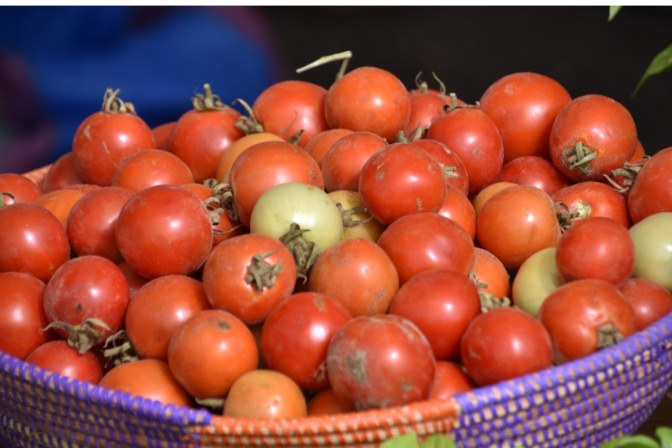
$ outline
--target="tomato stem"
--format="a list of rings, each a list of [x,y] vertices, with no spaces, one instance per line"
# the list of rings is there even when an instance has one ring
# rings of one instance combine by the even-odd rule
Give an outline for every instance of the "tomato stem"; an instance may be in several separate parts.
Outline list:
[[[105,92],[103,100],[102,111],[108,113],[117,113],[122,114],[126,113],[134,115],[137,115],[134,108],[133,104],[129,102],[123,102],[117,95],[121,89],[114,90],[108,87]]]
[[[318,248],[316,244],[303,238],[302,234],[310,230],[308,229],[301,229],[299,225],[293,221],[288,232],[280,237],[280,241],[288,247],[294,258],[297,271],[297,277],[302,279],[304,283],[307,281],[307,274],[317,258],[318,254]]]
[[[247,135],[264,132],[263,126],[257,119],[251,107],[247,102],[242,99],[238,98],[232,104],[240,103],[247,112],[249,116],[241,116],[237,121],[235,125],[237,128],[241,130]]]
[[[135,350],[127,334],[126,330],[120,330],[120,331],[108,337],[105,342],[104,346],[105,350],[103,352],[104,357],[109,360],[114,358],[113,365],[117,366],[124,363],[135,361],[141,359]],[[106,347],[111,346],[111,349]]]
[[[282,272],[284,268],[280,262],[276,264],[271,264],[264,259],[277,251],[277,249],[263,253],[254,255],[248,267],[249,273],[245,278],[245,280],[248,284],[252,284],[258,291],[262,291],[265,288],[270,288],[274,286],[278,274]]]
[[[337,80],[343,77],[347,68],[348,62],[352,57],[352,53],[350,50],[330,55],[320,57],[319,59],[297,69],[295,73],[300,73],[325,64],[335,61],[340,60],[342,61],[340,69],[336,77]]]
[[[352,227],[356,225],[364,224],[374,219],[372,214],[369,211],[368,207],[364,206],[358,206],[347,209],[344,209],[342,204],[340,202],[336,202],[336,206],[341,214],[343,226],[346,227]],[[353,218],[354,213],[355,215],[360,213],[365,213],[369,216],[364,219],[357,219]]]
[[[101,320],[96,318],[91,318],[84,320],[81,324],[75,325],[69,324],[65,322],[59,321],[52,322],[40,331],[46,331],[51,328],[60,329],[67,333],[67,342],[69,346],[77,350],[81,354],[85,353],[92,348],[96,341],[103,333],[94,327],[101,327],[106,330],[110,330],[109,326]]]
[[[204,86],[205,95],[200,93],[195,95],[192,99],[193,108],[198,111],[202,112],[209,111],[225,111],[231,108],[222,102],[219,96],[212,93],[211,87],[207,82]]]
[[[15,200],[15,196],[9,192],[0,192],[0,209],[1,209],[8,205],[5,199],[4,198],[5,195],[9,197],[14,201]]]
[[[564,167],[569,170],[577,170],[583,174],[587,174],[591,172],[590,162],[597,157],[597,152],[584,145],[582,141],[578,141],[574,147],[563,150],[561,157],[561,162]]]
[[[610,323],[609,323],[602,326],[597,329],[598,333],[598,348],[604,348],[615,344],[623,340],[624,336],[621,334],[619,329],[615,327]]]

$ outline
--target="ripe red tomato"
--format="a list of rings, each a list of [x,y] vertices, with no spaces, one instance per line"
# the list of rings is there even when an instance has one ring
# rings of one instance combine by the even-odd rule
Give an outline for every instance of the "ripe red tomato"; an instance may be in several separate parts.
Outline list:
[[[502,262],[490,252],[480,247],[475,247],[475,252],[474,265],[469,276],[474,280],[480,291],[490,294],[500,299],[511,296],[511,279],[508,271]]]
[[[115,230],[117,245],[122,256],[137,273],[147,278],[155,278],[163,275],[174,274],[188,275],[193,273],[202,266],[210,253],[213,242],[213,227],[208,210],[198,197],[178,186],[170,185],[157,185],[136,193],[128,200],[119,213]]]
[[[424,137],[434,118],[444,113],[444,108],[451,104],[450,97],[437,93],[428,91],[424,92],[420,91],[410,91],[411,110],[408,122],[403,129],[404,135],[408,138],[415,139],[415,137]]]
[[[291,253],[280,240],[263,234],[244,234],[226,240],[214,247],[203,268],[202,279],[208,301],[213,308],[228,311],[247,324],[261,323],[275,305],[292,294],[297,278],[296,266]]]
[[[662,286],[652,280],[645,278],[630,278],[618,288],[624,297],[631,305],[635,314],[637,332],[643,330],[663,317],[672,311],[672,294]]]
[[[33,202],[43,194],[41,188],[36,182],[22,175],[14,173],[0,173],[0,195],[2,196],[0,199],[0,204],[10,205],[19,202]]]
[[[561,236],[560,228],[553,202],[547,193],[535,187],[514,184],[496,193],[485,202],[477,216],[476,238],[482,247],[495,255],[509,270],[517,270],[526,259],[536,252],[544,248],[556,246]]]
[[[410,117],[411,109],[411,102],[410,95],[403,83],[393,74],[381,68],[373,67],[359,67],[347,73],[332,84],[328,90],[325,102],[325,117],[330,128],[343,128],[355,131],[366,131],[375,133],[389,142],[395,141],[399,131],[403,130]]]
[[[324,155],[321,166],[325,189],[329,192],[340,190],[347,190],[358,191],[360,174],[366,161],[378,151],[388,145],[384,139],[373,133],[360,131],[358,132],[351,132],[336,141]]]
[[[439,163],[420,147],[407,143],[395,143],[385,147],[377,152],[368,159],[362,168],[358,188],[363,201],[375,219],[385,225],[389,225],[396,220],[406,215],[421,212],[438,212],[444,202],[446,194],[446,183],[444,174]]]
[[[69,151],[58,158],[49,168],[45,175],[41,185],[42,189],[45,193],[64,188],[73,185],[82,184],[86,183],[77,172],[74,162],[74,156],[72,151]]]
[[[176,328],[169,342],[167,356],[171,373],[180,385],[195,399],[220,399],[225,397],[235,380],[245,373],[255,369],[258,362],[258,354],[256,342],[249,328],[239,319],[224,310],[206,310],[194,314]]]
[[[166,184],[179,185],[194,182],[194,177],[191,170],[187,164],[177,156],[167,151],[158,149],[148,149],[129,155],[119,163],[111,180],[111,185],[126,188],[134,192],[153,186]]]
[[[244,136],[232,143],[230,147],[226,150],[220,159],[216,171],[216,178],[218,183],[229,183],[229,171],[233,163],[240,154],[248,148],[257,143],[260,143],[266,141],[286,141],[274,134],[267,132],[258,132],[250,134]]]
[[[458,360],[460,355],[460,341],[464,332],[473,319],[481,313],[481,303],[477,287],[469,277],[461,273],[445,269],[436,269],[418,273],[402,285],[390,304],[389,313],[403,317],[413,322],[428,340],[432,348],[436,360]]]
[[[435,376],[430,394],[428,399],[436,399],[445,400],[458,394],[468,392],[478,387],[468,375],[460,363],[448,361],[436,361]]]
[[[503,76],[490,85],[481,96],[479,103],[479,108],[490,116],[500,130],[504,148],[504,159],[505,163],[522,156],[536,156],[549,159],[549,136],[555,118],[562,108],[571,101],[571,96],[565,88],[555,80],[545,75],[529,72],[518,72]]]
[[[55,190],[44,194],[37,198],[34,202],[52,212],[60,221],[64,228],[66,228],[68,216],[73,206],[84,194],[84,192],[75,190],[65,189]]]
[[[505,163],[497,179],[497,182],[509,182],[521,185],[526,185],[533,186],[545,191],[547,194],[552,195],[561,189],[569,186],[572,182],[567,178],[547,159],[537,156],[521,156],[506,163]]]
[[[672,212],[672,194],[669,187],[670,172],[669,170],[672,165],[672,147],[668,147],[657,152],[642,166],[633,183],[628,196],[628,207],[633,223],[636,223],[653,214],[661,212]]]
[[[74,348],[69,345],[67,341],[63,340],[54,340],[45,343],[38,347],[26,358],[25,362],[49,371],[54,372],[73,380],[86,381],[92,384],[98,384],[102,376],[102,369],[95,355],[91,352],[80,353]]]
[[[74,164],[79,175],[85,182],[103,186],[109,186],[116,167],[125,157],[135,152],[145,149],[151,149],[155,147],[155,143],[152,131],[146,123],[138,116],[130,103],[124,103],[117,95],[118,91],[108,89],[105,93],[102,109],[88,116],[81,122],[74,135],[72,149]]]
[[[46,317],[43,306],[43,299],[45,284],[36,277],[28,273],[12,272],[1,272],[0,277],[0,290],[4,296],[0,303],[0,350],[23,361],[34,350],[41,345],[52,339],[56,336],[52,330],[42,331],[49,323]]]
[[[372,316],[362,316],[356,317],[345,323],[333,337],[328,347],[327,362],[327,369],[331,386],[337,396],[353,405],[358,410],[377,409],[403,405],[426,399],[429,395],[435,372],[435,360],[430,344],[420,330],[408,320],[399,316],[387,314]]]
[[[355,411],[355,408],[349,403],[341,399],[336,395],[331,387],[327,387],[309,398],[307,405],[307,416],[319,416],[341,414]]]
[[[633,308],[625,299],[616,286],[606,281],[598,279],[579,279],[562,285],[549,294],[539,309],[538,318],[549,333],[553,346],[553,361],[558,364],[587,356],[602,348],[613,344],[633,334],[636,330],[636,322]]]
[[[172,131],[177,121],[170,121],[153,127],[151,130],[155,140],[155,148],[168,151],[168,142]]]
[[[538,320],[521,310],[509,307],[493,309],[476,317],[467,328],[461,342],[461,359],[468,375],[480,386],[484,386],[543,370],[552,366],[552,347],[548,332]]]
[[[37,204],[28,202],[14,204],[0,208],[0,272],[24,272],[29,273],[46,283],[60,266],[70,259],[71,249],[65,229],[57,217],[45,208]]]
[[[635,246],[627,229],[619,223],[609,218],[601,217],[589,217],[577,221],[565,231],[557,245],[556,258],[556,265],[559,274],[564,283],[584,278],[602,279],[618,286],[626,282],[632,275],[635,263]]]
[[[261,351],[267,367],[287,375],[304,391],[317,391],[330,386],[326,368],[327,347],[334,333],[352,317],[345,306],[336,300],[326,295],[312,292],[301,292],[292,295],[280,302],[269,314],[263,324],[261,335]]]
[[[549,138],[549,151],[551,160],[558,170],[570,179],[576,182],[589,180],[600,181],[613,170],[621,167],[632,158],[637,144],[637,133],[634,121],[628,110],[620,103],[609,97],[596,94],[589,94],[573,99],[559,112],[553,124]]]
[[[452,151],[445,145],[437,141],[424,138],[426,139],[413,140],[413,144],[422,148],[434,158],[442,167],[446,179],[446,183],[456,187],[466,196],[469,191],[469,179],[467,170],[464,164],[457,154]]]
[[[566,228],[581,219],[593,216],[598,216],[612,219],[629,228],[631,223],[628,207],[627,200],[612,187],[604,183],[595,181],[584,181],[565,187],[553,194],[551,198],[560,212],[561,227]]]
[[[252,106],[252,110],[257,120],[263,127],[264,131],[277,135],[286,140],[300,133],[298,146],[303,147],[317,134],[329,129],[325,116],[325,101],[327,90],[323,87],[309,82],[298,80],[288,80],[275,83],[259,94]]]
[[[304,150],[310,154],[316,161],[321,168],[324,157],[326,153],[337,140],[346,135],[354,131],[347,129],[336,128],[334,129],[328,129],[317,134],[305,145]]]
[[[174,126],[168,141],[168,150],[186,163],[193,175],[193,181],[200,183],[207,179],[215,177],[218,163],[223,155],[233,143],[245,135],[244,131],[238,128],[236,124],[241,115],[237,110],[222,103],[218,96],[213,94],[209,84],[204,84],[204,94],[197,94],[193,100],[194,107],[180,116]]]
[[[446,198],[443,205],[437,213],[447,218],[454,220],[464,228],[473,241],[476,235],[476,213],[473,204],[465,194],[456,187],[452,185],[447,185]]]
[[[438,214],[426,212],[410,214],[397,220],[385,229],[378,240],[378,244],[387,254],[394,264],[399,276],[399,281],[402,285],[412,277],[421,272],[433,269],[451,269],[468,276],[473,266],[474,258],[474,241],[463,227],[455,221]]]

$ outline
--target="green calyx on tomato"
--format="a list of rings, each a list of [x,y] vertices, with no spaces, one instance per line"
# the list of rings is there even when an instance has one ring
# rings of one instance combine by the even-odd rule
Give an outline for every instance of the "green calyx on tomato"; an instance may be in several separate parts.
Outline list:
[[[219,96],[213,93],[210,85],[207,83],[203,85],[205,94],[201,93],[196,94],[192,99],[193,108],[198,111],[204,112],[209,111],[225,111],[231,108],[222,102]]]
[[[317,245],[314,241],[309,241],[303,237],[303,234],[311,229],[301,229],[298,223],[292,223],[288,232],[280,237],[280,241],[288,247],[294,258],[297,270],[297,277],[302,279],[304,282],[307,281],[309,271],[319,254],[319,249]]]
[[[561,162],[564,167],[569,170],[577,170],[585,175],[590,172],[590,162],[597,157],[597,153],[593,150],[585,146],[580,140],[574,147],[568,148],[562,152]]]
[[[92,348],[96,341],[102,334],[96,327],[102,328],[110,331],[110,327],[102,320],[94,318],[90,318],[77,325],[73,325],[60,321],[55,321],[46,326],[42,331],[46,331],[52,328],[57,328],[66,332],[68,345],[75,349],[81,354],[85,353]]]
[[[245,278],[246,282],[255,286],[258,291],[261,291],[265,288],[270,288],[274,286],[276,277],[284,269],[281,263],[275,264],[268,263],[265,258],[277,252],[277,250],[273,250],[263,253],[254,255],[248,267],[249,273]]]

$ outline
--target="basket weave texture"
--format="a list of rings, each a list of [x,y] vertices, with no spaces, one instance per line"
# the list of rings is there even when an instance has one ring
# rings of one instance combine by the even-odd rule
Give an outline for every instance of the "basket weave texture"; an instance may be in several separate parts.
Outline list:
[[[452,399],[420,402],[407,406],[332,416],[285,420],[237,419],[215,415],[207,411],[166,405],[74,380],[40,369],[0,352],[0,441],[3,447],[121,447],[378,446],[382,441],[399,434],[414,430],[421,438],[436,433],[448,434],[460,447],[514,447],[517,442],[526,447],[594,447],[614,437],[632,433],[650,416],[672,384],[672,313],[648,328],[587,358],[457,396]]]

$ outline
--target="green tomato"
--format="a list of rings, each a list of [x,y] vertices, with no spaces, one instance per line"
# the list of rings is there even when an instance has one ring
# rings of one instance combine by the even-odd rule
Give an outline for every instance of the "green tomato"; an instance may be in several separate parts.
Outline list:
[[[641,277],[653,280],[668,290],[672,292],[672,212],[661,212],[648,216],[630,227],[629,232],[635,246],[635,263],[633,277]]]
[[[563,284],[563,282],[557,270],[555,257],[556,255],[556,247],[550,247],[538,251],[526,259],[520,267],[514,278],[511,291],[513,304],[529,314],[536,317],[539,309],[544,301],[550,293]]]

